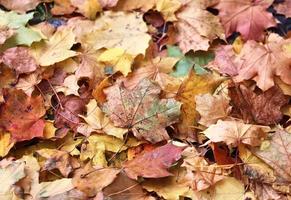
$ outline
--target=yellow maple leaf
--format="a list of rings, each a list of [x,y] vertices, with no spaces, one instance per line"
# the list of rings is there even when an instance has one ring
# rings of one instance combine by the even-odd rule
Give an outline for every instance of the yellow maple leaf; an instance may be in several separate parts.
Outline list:
[[[110,65],[114,67],[115,71],[119,71],[125,76],[127,76],[128,73],[131,72],[131,65],[134,59],[134,57],[126,52],[126,51],[120,48],[111,48],[113,49],[109,49],[104,52],[98,57],[98,61],[100,62],[104,62],[106,65]]]
[[[177,20],[176,15],[175,17],[175,12],[180,8],[182,4],[181,3],[179,0],[157,0],[156,7],[157,10],[162,13],[166,21],[173,21]]]
[[[73,6],[77,7],[79,12],[85,16],[86,17],[92,20],[93,19],[97,18],[96,17],[97,12],[102,11],[102,8],[98,0],[71,0]]]
[[[39,65],[44,66],[48,66],[64,60],[66,59],[77,55],[77,52],[70,50],[70,49],[73,45],[75,42],[75,36],[71,29],[61,28],[63,29],[58,29],[52,37],[48,40],[36,43],[33,44],[31,49],[32,53],[34,56]]]

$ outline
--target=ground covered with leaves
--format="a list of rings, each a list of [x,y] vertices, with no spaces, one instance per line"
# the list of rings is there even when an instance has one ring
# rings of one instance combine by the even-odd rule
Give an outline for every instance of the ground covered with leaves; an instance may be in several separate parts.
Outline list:
[[[290,36],[291,22],[291,0],[279,1],[265,0],[0,0],[0,200],[88,200],[153,200],[157,199],[174,200],[287,200],[291,198],[291,108],[290,104],[291,88],[291,40]]]

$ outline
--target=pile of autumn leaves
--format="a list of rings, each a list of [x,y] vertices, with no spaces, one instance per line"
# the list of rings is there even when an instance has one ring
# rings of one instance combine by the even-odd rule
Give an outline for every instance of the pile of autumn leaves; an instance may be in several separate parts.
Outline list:
[[[0,10],[0,92],[1,96],[0,115],[0,181],[0,199],[87,199],[140,200],[161,199],[177,200],[184,198],[202,200],[277,199],[290,199],[291,163],[290,105],[291,87],[291,39],[268,32],[268,28],[276,26],[276,20],[266,9],[272,5],[281,14],[291,18],[290,8],[291,1],[273,5],[271,0],[254,1],[250,0],[140,0],[26,0],[0,0],[0,4],[7,10]],[[58,28],[47,22],[29,25],[28,21],[34,18],[34,10],[37,5],[44,6],[59,23]],[[235,32],[241,33],[231,45],[224,40]]]

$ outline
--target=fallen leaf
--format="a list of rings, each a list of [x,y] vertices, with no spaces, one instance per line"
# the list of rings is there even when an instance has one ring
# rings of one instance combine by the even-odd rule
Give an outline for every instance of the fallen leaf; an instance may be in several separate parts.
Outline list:
[[[150,37],[147,33],[147,25],[143,22],[142,17],[139,13],[133,12],[132,13],[114,12],[107,11],[100,17],[96,19],[95,23],[95,27],[93,27],[93,32],[84,35],[81,41],[97,50],[103,48],[121,48],[127,53],[135,56],[139,54],[145,54],[145,51],[149,44]]]
[[[0,29],[0,43],[1,45],[5,43],[5,41],[14,35],[14,31],[8,27],[6,26],[1,26]]]
[[[40,156],[46,159],[46,160],[43,166],[42,165],[42,170],[47,170],[49,171],[54,169],[58,169],[64,177],[68,177],[68,176],[74,169],[79,167],[79,163],[74,159],[76,158],[70,157],[70,156],[67,152],[54,149],[43,149],[36,151]]]
[[[1,58],[0,58],[2,62],[3,63],[16,71],[17,74],[27,73],[35,71],[38,67],[38,66],[35,60],[30,53],[28,48],[24,47],[15,47],[13,48],[7,49],[1,56]]]
[[[250,40],[246,42],[240,54],[240,65],[238,74],[235,78],[235,81],[240,82],[244,80],[253,79],[256,81],[258,87],[264,91],[269,89],[274,86],[274,82],[273,78],[276,76],[280,77],[282,81],[288,84],[291,84],[291,75],[287,72],[290,71],[290,52],[288,52],[288,48],[291,42],[289,39],[285,40],[281,39],[277,34],[271,34],[268,38],[267,44],[261,44]]]
[[[94,196],[104,188],[112,183],[120,172],[120,170],[112,168],[93,168],[89,163],[85,166],[77,170],[76,171],[73,177],[73,183],[74,187],[75,187],[89,196]]]
[[[117,5],[115,4],[117,4],[119,0],[99,0],[100,4],[101,4],[102,8],[111,8],[115,6]]]
[[[73,45],[75,42],[75,36],[71,29],[67,28],[62,28],[64,29],[58,29],[50,39],[48,40],[33,44],[32,47],[31,51],[39,65],[44,66],[48,66],[64,60],[71,57],[75,56],[78,54],[74,51],[70,50],[70,49]]]
[[[95,167],[95,165],[105,167],[107,166],[107,161],[105,155],[105,151],[108,151],[116,153],[120,152],[126,149],[128,149],[127,148],[124,142],[120,139],[111,136],[105,135],[99,135],[95,134],[90,136],[87,139],[87,144],[83,144],[81,150],[80,159],[83,161],[88,159],[92,159],[92,163]]]
[[[173,176],[163,178],[159,179],[148,179],[143,182],[141,186],[150,192],[155,192],[161,197],[168,200],[179,200],[180,198],[187,197],[191,198],[191,191],[190,187],[186,184],[187,182],[185,169],[183,168],[179,168],[181,169],[177,169],[173,170]]]
[[[37,196],[39,198],[49,197],[69,191],[73,189],[74,187],[72,183],[72,179],[70,178],[64,178],[49,182],[43,182],[39,184],[38,189],[39,190]]]
[[[0,0],[0,4],[6,8],[7,9],[19,12],[20,13],[24,13],[28,11],[32,10],[40,3],[45,0],[16,0],[12,1],[8,0]]]
[[[41,118],[46,112],[44,107],[43,98],[40,96],[33,97],[29,97],[21,90],[11,89],[9,90],[4,90],[4,95],[5,103],[1,105],[0,110],[0,126],[10,132],[13,140],[18,141],[29,140],[35,137],[43,137],[43,131],[45,123]]]
[[[25,176],[24,169],[25,163],[20,161],[14,161],[2,160],[0,163],[0,180],[3,185],[2,186],[0,189],[0,197],[3,199],[11,199],[12,197],[13,189],[13,185],[18,181]],[[3,163],[4,161],[4,166],[1,166],[1,162]]]
[[[71,0],[72,5],[79,9],[77,11],[79,12],[89,19],[94,20],[96,18],[96,14],[100,11],[102,10],[102,8],[100,4],[99,0]]]
[[[266,91],[261,93],[257,94],[243,85],[237,86],[230,86],[229,93],[235,114],[242,117],[247,123],[254,123],[254,122],[265,125],[270,125],[278,123],[282,119],[283,115],[280,110],[283,106],[288,104],[289,98],[282,93],[281,89],[276,86],[274,86]]]
[[[10,133],[4,132],[2,133],[0,133],[0,157],[3,157],[7,155],[10,150],[14,145],[14,143],[15,142],[11,141],[11,137]]]
[[[123,166],[127,176],[133,179],[137,179],[140,175],[140,177],[149,178],[158,178],[170,176],[172,175],[171,173],[166,170],[170,167],[177,161],[181,158],[181,154],[184,148],[176,146],[170,143],[169,143],[165,145],[157,148],[149,152],[137,156],[133,159],[124,163]]]
[[[153,143],[156,143],[169,138],[165,128],[167,126],[175,123],[180,113],[180,103],[172,99],[159,99],[159,95],[161,91],[160,87],[147,79],[144,79],[132,90],[125,89],[121,82],[116,84],[104,90],[107,97],[107,102],[103,106],[104,110],[116,127],[127,128],[131,129],[136,137],[140,139],[143,138]]]
[[[156,5],[156,7],[157,11],[161,12],[163,15],[166,21],[173,21],[177,20],[176,15],[175,17],[175,12],[180,8],[182,4],[181,3],[179,0],[157,0]]]
[[[263,40],[264,36],[263,34],[264,30],[270,27],[276,26],[275,21],[271,13],[267,12],[267,8],[271,5],[273,1],[271,0],[256,1],[248,0],[242,2],[241,0],[227,1],[229,0],[220,0],[218,4],[214,7],[219,10],[219,16],[222,23],[224,27],[226,36],[230,36],[234,32],[239,32],[244,40]]]
[[[272,136],[271,140],[268,140],[262,144],[261,148],[254,151],[255,154],[274,169],[276,174],[280,176],[283,180],[290,181],[291,179],[291,171],[290,166],[289,168],[291,162],[290,158],[291,150],[290,146],[291,142],[291,134],[283,130],[279,129],[272,135]]]
[[[223,28],[219,22],[219,18],[206,10],[207,4],[202,0],[196,0],[194,1],[186,1],[187,3],[182,6],[182,7],[176,14],[178,21],[176,25],[179,32],[177,38],[180,47],[185,54],[187,52],[191,49],[195,51],[200,50],[208,50],[209,46],[209,42],[219,37],[223,38]],[[205,23],[201,23],[202,20]],[[192,11],[195,10],[195,12]]]
[[[222,79],[215,76],[211,74],[205,74],[200,76],[195,74],[194,72],[191,72],[189,76],[181,85],[178,92],[176,99],[183,103],[181,109],[181,121],[179,124],[179,130],[182,137],[195,137],[193,135],[194,131],[194,127],[197,123],[198,119],[198,112],[196,111],[196,107],[195,96],[201,94],[209,93],[213,93],[218,86],[222,81]]]
[[[78,78],[74,75],[71,75],[67,76],[64,80],[64,81],[61,85],[56,87],[56,91],[59,92],[63,92],[66,96],[70,95],[74,95],[79,96],[78,89],[79,91]]]
[[[203,125],[208,127],[209,126],[216,123],[218,120],[227,118],[231,110],[231,108],[229,104],[229,100],[224,97],[225,96],[219,95],[215,95],[215,96],[208,94],[200,94],[202,95],[198,95],[195,97],[196,105],[196,109],[199,113],[201,117],[199,121],[199,123]]]
[[[134,59],[134,57],[127,53],[126,52],[126,51],[120,48],[111,48],[113,49],[109,49],[104,52],[98,57],[98,61],[101,62],[102,62],[109,66],[114,66],[112,67],[116,70],[114,71],[119,71],[125,76],[127,76],[130,71],[131,73],[131,66]]]
[[[81,121],[79,115],[83,113],[85,109],[86,101],[85,101],[79,97],[71,95],[69,96],[59,95],[58,94],[60,101],[58,106],[54,113],[55,115],[55,120],[54,124],[56,128],[58,128],[60,132],[60,136],[64,136],[70,128],[74,130],[76,130],[78,126]]]
[[[114,182],[109,185],[103,189],[103,193],[105,197],[105,198],[109,198],[112,200],[125,200],[123,199],[132,200],[154,200],[154,198],[146,194],[143,190],[143,189],[139,183],[129,178],[128,178],[124,173],[120,172]]]
[[[6,26],[14,31],[14,35],[11,36],[4,44],[1,48],[1,49],[5,49],[16,46],[17,45],[25,45],[29,46],[34,42],[39,41],[42,39],[40,35],[35,31],[34,31],[26,26],[27,22],[33,17],[33,13],[25,14],[21,15],[14,12],[13,11],[7,12],[1,10],[0,13],[0,22],[1,26]]]
[[[282,14],[289,18],[290,16],[291,18],[290,6],[291,8],[291,2],[288,0],[286,0],[284,1],[274,5],[275,10],[280,14]]]
[[[259,146],[264,138],[266,137],[266,133],[271,129],[267,126],[262,126],[250,124],[245,124],[239,121],[234,121],[226,120],[228,121],[217,120],[219,121],[215,124],[210,126],[204,131],[202,132],[206,135],[205,136],[209,138],[211,142],[225,142],[227,145],[236,146],[242,143],[247,144],[253,146]]]
[[[140,9],[145,12],[149,10],[155,6],[156,0],[142,0],[138,1],[134,0],[118,0],[118,2],[116,6],[115,7],[116,10],[130,11]]]
[[[24,91],[28,96],[32,96],[31,95],[34,90],[36,85],[41,81],[39,76],[38,73],[32,73],[23,77],[19,78],[18,83],[15,85],[16,89],[20,89]]]
[[[51,10],[52,14],[55,15],[59,15],[70,14],[74,12],[76,8],[72,5],[71,0],[54,0],[54,5],[52,9]]]
[[[103,132],[109,135],[114,136],[118,138],[123,139],[123,135],[127,132],[127,129],[119,128],[114,126],[107,116],[106,117],[102,111],[98,106],[96,100],[92,100],[86,105],[87,109],[87,113],[86,117],[82,116],[81,116],[85,121],[87,124],[82,125],[78,128],[79,132],[83,133],[83,134],[87,135],[95,131],[98,132]],[[80,130],[84,130],[85,129],[84,133]]]

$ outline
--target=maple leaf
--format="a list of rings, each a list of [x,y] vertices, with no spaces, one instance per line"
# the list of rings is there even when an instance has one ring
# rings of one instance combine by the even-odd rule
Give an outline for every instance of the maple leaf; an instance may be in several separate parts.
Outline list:
[[[107,102],[103,106],[103,108],[115,126],[131,129],[136,137],[140,139],[143,138],[153,143],[168,139],[169,137],[165,129],[165,127],[170,125],[176,122],[180,113],[180,103],[172,99],[159,99],[159,95],[161,91],[160,87],[147,79],[143,79],[134,89],[130,90],[127,89],[123,86],[121,81],[118,83],[104,90],[107,97]]]
[[[90,164],[86,164],[84,167],[79,169],[75,171],[75,173],[73,177],[73,185],[79,190],[83,192],[89,196],[94,196],[99,192],[105,187],[112,183],[117,176],[119,174],[120,170],[112,168],[93,168]]]
[[[26,45],[30,46],[33,42],[38,41],[39,41],[43,38],[37,32],[32,30],[32,29],[26,27],[26,23],[33,17],[33,13],[26,14],[20,15],[12,11],[8,12],[5,12],[1,10],[0,13],[0,22],[1,26],[6,26],[14,31],[14,33],[5,43],[1,48],[2,50],[5,49],[16,46],[17,45]]]
[[[171,173],[167,171],[168,168],[177,161],[181,158],[181,154],[183,150],[183,147],[179,147],[174,145],[170,143],[169,143],[165,145],[157,148],[151,151],[137,156],[132,160],[125,162],[123,165],[125,171],[129,178],[136,179],[140,176],[146,178],[157,178],[166,177],[172,175]]]
[[[204,95],[199,95],[195,97],[196,105],[196,109],[199,113],[201,117],[199,121],[199,123],[205,126],[211,126],[209,125],[214,124],[220,119],[225,119],[228,115],[230,113],[231,107],[229,106],[229,102],[226,98],[221,95],[211,96],[213,95],[207,94],[202,94]]]
[[[110,8],[116,6],[116,4],[117,4],[119,0],[99,0],[100,4],[101,4],[102,8]]]
[[[55,169],[59,169],[59,170],[64,177],[68,177],[69,174],[76,168],[80,167],[79,163],[74,159],[76,158],[70,157],[70,156],[67,152],[54,149],[40,149],[42,150],[38,150],[37,152],[40,156],[45,158],[46,160],[42,168],[42,170],[47,170],[49,171]]]
[[[55,127],[59,129],[59,137],[63,136],[67,133],[70,128],[74,130],[76,130],[78,126],[81,121],[79,116],[78,115],[83,113],[85,109],[86,101],[76,96],[71,95],[67,96],[62,95],[58,94],[60,100],[59,105],[55,111],[55,121],[54,123]]]
[[[51,13],[54,15],[60,15],[69,14],[73,13],[76,9],[76,7],[75,7],[71,4],[71,0],[54,0],[54,5],[52,9],[51,8]]]
[[[142,17],[139,13],[133,12],[132,13],[114,12],[107,11],[100,17],[95,20],[95,25],[92,32],[83,36],[82,41],[84,43],[88,46],[90,46],[97,50],[103,48],[119,48],[123,49],[127,53],[135,56],[139,54],[145,54],[145,51],[149,44],[150,37],[147,33],[147,25],[143,22]]]
[[[207,6],[204,0],[196,0],[194,1],[187,1],[182,7],[176,14],[178,21],[176,24],[179,32],[177,39],[179,43],[180,48],[182,49],[183,53],[185,53],[192,49],[195,51],[200,50],[208,50],[209,46],[209,42],[213,40],[218,37],[223,37],[223,29],[219,21],[218,17],[213,15],[205,9]],[[195,10],[195,12],[192,11]],[[200,22],[203,21],[203,23]]]
[[[182,4],[181,3],[179,0],[157,0],[156,5],[156,7],[157,11],[161,12],[163,15],[166,21],[173,21],[177,20],[176,15],[175,17],[175,12],[180,8]]]
[[[291,134],[283,130],[279,129],[272,135],[272,136],[271,140],[267,140],[267,141],[263,143],[260,149],[255,149],[254,151],[255,155],[256,155],[273,168],[278,175],[284,180],[289,181],[291,180],[291,170],[289,166],[290,166],[291,162],[290,157],[291,159],[291,150],[290,146],[291,142]]]
[[[4,90],[4,95],[5,103],[1,105],[0,110],[0,126],[2,127],[11,133],[13,139],[17,141],[29,140],[35,137],[42,137],[43,133],[44,125],[45,125],[44,120],[40,118],[45,114],[46,111],[44,107],[43,99],[41,96],[33,97],[29,97],[21,90],[12,89],[8,90]]]
[[[203,132],[207,138],[208,137],[212,142],[225,142],[227,145],[236,146],[241,143],[246,144],[253,146],[259,146],[264,138],[266,137],[266,132],[271,130],[268,126],[262,126],[250,124],[245,124],[239,121],[225,121],[219,120],[216,124],[212,125]]]
[[[16,71],[17,74],[27,73],[35,71],[38,67],[38,66],[35,60],[30,53],[28,48],[24,47],[16,47],[8,49],[1,55],[1,57],[0,58],[2,62],[3,63]]]
[[[197,75],[193,72],[191,72],[188,77],[181,85],[179,89],[177,94],[176,99],[183,103],[181,109],[181,121],[179,124],[179,130],[182,137],[193,137],[193,126],[197,125],[198,116],[198,112],[196,111],[196,107],[195,96],[201,94],[209,93],[213,93],[218,86],[222,81],[223,79],[217,77],[211,74]]]
[[[32,96],[31,95],[35,88],[35,84],[36,85],[41,81],[39,75],[37,73],[33,73],[26,76],[19,78],[18,82],[15,86],[16,89],[20,89],[24,91],[28,96]]]
[[[246,122],[250,123],[254,122],[259,123],[265,125],[269,125],[278,123],[282,119],[283,115],[280,110],[282,106],[286,105],[289,101],[289,97],[284,95],[281,90],[281,89],[276,86],[274,86],[266,91],[259,94],[257,94],[243,85],[237,86],[231,86],[229,89],[229,94],[232,103],[234,107],[234,114],[242,117]]]
[[[187,147],[183,152],[183,162],[182,166],[186,168],[187,170],[187,176],[189,180],[188,184],[193,190],[198,191],[204,190],[214,185],[225,178],[222,173],[218,173],[221,171],[223,172],[224,171],[218,168],[220,167],[213,165],[209,165],[205,159],[201,156],[199,156],[198,152],[192,147]]]
[[[260,1],[244,0],[246,1],[238,0],[231,0],[233,1],[225,0],[220,0],[218,4],[214,7],[219,10],[219,16],[222,23],[225,29],[225,33],[228,38],[233,32],[239,32],[244,40],[262,40],[264,37],[263,33],[265,29],[276,25],[275,21],[271,13],[269,13],[265,10],[272,4],[273,0],[264,0]]]
[[[40,42],[38,43],[34,43],[31,48],[32,53],[39,64],[39,65],[44,66],[48,66],[64,60],[71,57],[75,56],[78,54],[74,51],[70,50],[70,49],[73,45],[75,42],[75,36],[71,29],[67,28],[61,28],[63,29],[58,29],[54,34],[49,40]]]
[[[92,132],[96,131],[97,132],[103,132],[109,135],[111,135],[121,139],[123,139],[123,135],[127,132],[127,129],[123,129],[121,128],[115,127],[109,119],[109,118],[105,116],[101,109],[98,106],[96,100],[92,100],[86,105],[87,109],[87,117],[81,116],[85,121],[88,125],[87,127],[86,124],[82,125],[78,128],[78,131],[86,135],[88,135]]]
[[[109,198],[113,200],[125,200],[123,199],[132,200],[154,200],[154,198],[146,194],[141,186],[138,182],[131,179],[126,176],[124,172],[120,172],[114,182],[109,185],[103,189],[103,193],[105,197],[105,198]]]
[[[239,81],[247,80],[253,78],[257,82],[257,86],[264,91],[265,91],[275,85],[273,80],[274,76],[279,76],[284,83],[291,84],[291,74],[287,72],[290,71],[290,53],[288,52],[288,48],[290,45],[291,40],[288,39],[286,40],[279,38],[279,36],[275,34],[271,34],[268,38],[268,42],[265,44],[260,44],[254,41],[248,41],[244,46],[240,54],[241,64],[240,69],[237,76],[235,77],[235,81],[241,82]]]

